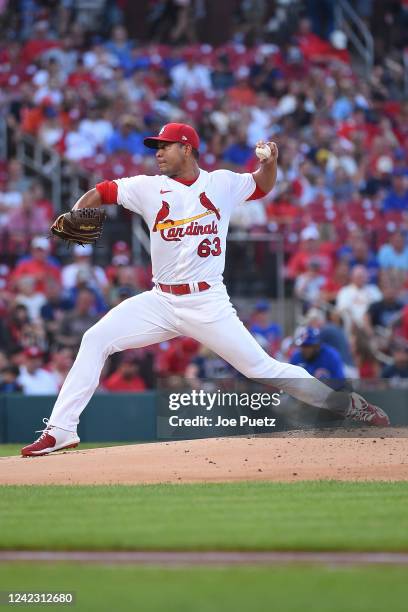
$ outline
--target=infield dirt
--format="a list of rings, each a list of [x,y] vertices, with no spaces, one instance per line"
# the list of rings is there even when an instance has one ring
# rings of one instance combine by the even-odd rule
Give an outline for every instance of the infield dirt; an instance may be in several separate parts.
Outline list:
[[[353,438],[347,430],[328,437],[316,437],[312,434],[292,434],[282,437],[218,438],[131,445],[62,452],[34,458],[8,457],[0,458],[0,484],[10,485],[71,484],[137,484],[240,481],[251,480],[282,481],[287,482],[303,480],[408,480],[408,439],[406,430],[388,429],[367,433],[377,437],[367,437],[366,432],[352,432]]]

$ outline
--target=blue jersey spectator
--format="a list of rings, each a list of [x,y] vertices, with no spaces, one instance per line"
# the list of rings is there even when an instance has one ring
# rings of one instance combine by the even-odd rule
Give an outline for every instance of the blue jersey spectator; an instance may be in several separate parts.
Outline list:
[[[362,238],[358,238],[354,240],[352,245],[345,245],[340,248],[337,253],[338,259],[347,260],[351,271],[356,265],[362,265],[366,268],[368,275],[368,279],[370,283],[376,283],[378,279],[379,264],[376,256],[369,248],[366,239]]]
[[[231,365],[218,356],[207,351],[203,351],[203,353],[196,356],[191,362],[197,367],[197,376],[203,381],[213,381],[213,379],[224,378],[235,378],[238,374]]]
[[[390,191],[383,201],[382,206],[384,212],[391,211],[404,211],[408,210],[408,195],[407,180],[402,171],[397,171],[393,177],[392,182],[392,187]]]
[[[108,309],[108,305],[107,305],[102,293],[99,288],[85,285],[79,285],[71,288],[67,293],[67,302],[71,304],[74,308],[77,304],[78,298],[82,290],[85,288],[94,295],[94,309],[96,313],[101,314],[105,313]],[[73,309],[71,307],[69,310]]]
[[[382,377],[394,381],[394,386],[398,386],[397,381],[404,378],[406,382],[408,378],[408,346],[404,344],[401,345],[396,345],[393,350],[392,355],[393,359],[393,363],[385,366],[382,372]],[[405,384],[406,389],[408,385]]]
[[[108,154],[112,154],[120,152],[128,153],[131,155],[139,154],[140,155],[144,154],[144,144],[143,146],[144,134],[138,132],[135,120],[130,116],[125,116],[122,120],[119,129],[116,129],[106,142],[105,149]]]
[[[270,319],[269,308],[269,303],[265,300],[260,300],[255,306],[254,312],[252,316],[252,322],[249,327],[249,331],[253,334],[262,345],[266,344],[270,345],[278,341],[282,336],[282,330],[280,325]]]
[[[299,348],[292,354],[291,363],[302,367],[314,377],[326,381],[332,381],[334,387],[340,387],[345,383],[345,378],[342,359],[338,351],[328,345],[321,343],[320,331],[317,328],[302,328],[297,336],[295,343]]]
[[[211,79],[214,90],[226,90],[233,86],[235,83],[234,75],[230,67],[228,55],[221,55],[218,59],[214,69],[211,74]]]
[[[408,245],[406,245],[405,238],[402,232],[398,231],[389,238],[389,243],[385,244],[380,248],[378,256],[379,264],[381,268],[388,268],[399,269],[404,271],[408,271]]]
[[[125,27],[118,25],[113,28],[111,40],[105,44],[105,48],[113,54],[118,60],[121,67],[125,70],[129,70],[132,64],[132,50],[133,44],[128,40],[128,36]]]
[[[246,142],[246,134],[240,134],[238,141],[230,145],[225,151],[223,156],[223,160],[231,163],[237,165],[243,166],[252,158],[253,154],[253,150]]]
[[[346,119],[352,114],[353,110],[353,103],[348,96],[343,95],[335,100],[332,106],[331,110],[331,114],[332,118],[336,121],[341,121]]]
[[[17,393],[22,391],[22,386],[18,383],[19,369],[16,365],[10,365],[3,368],[0,373],[0,393]]]

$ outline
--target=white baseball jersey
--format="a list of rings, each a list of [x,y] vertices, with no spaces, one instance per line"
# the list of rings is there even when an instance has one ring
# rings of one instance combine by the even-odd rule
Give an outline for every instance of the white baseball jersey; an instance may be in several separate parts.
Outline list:
[[[218,170],[210,173],[201,170],[198,178],[190,187],[165,176],[148,176],[144,175],[116,180],[118,187],[117,203],[143,216],[150,230],[154,282],[168,284],[208,282],[209,289],[176,296],[157,287],[127,299],[112,309],[99,321],[85,333],[76,360],[65,381],[53,409],[49,423],[66,431],[75,431],[81,414],[99,383],[100,375],[107,356],[119,351],[164,342],[181,335],[192,337],[220,356],[247,377],[267,381],[305,402],[320,407],[325,406],[331,389],[315,379],[301,367],[276,361],[265,352],[239,319],[222,282],[225,259],[226,239],[231,212],[236,205],[252,197],[257,187],[252,174],[239,174],[226,170]]]
[[[142,216],[150,229],[153,281],[169,284],[206,281],[212,283],[221,281],[225,263],[226,239],[231,212],[236,205],[248,199],[256,189],[256,183],[251,173],[238,174],[228,170],[218,170],[211,172],[200,170],[199,178],[189,187],[164,175],[147,176],[143,175],[115,180],[118,186],[118,204]]]

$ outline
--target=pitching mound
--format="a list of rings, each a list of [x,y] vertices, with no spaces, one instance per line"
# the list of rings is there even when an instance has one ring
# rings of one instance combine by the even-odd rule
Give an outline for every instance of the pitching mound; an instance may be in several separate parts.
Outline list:
[[[376,432],[377,437],[346,437],[322,437],[289,435],[285,437],[223,438],[155,443],[63,452],[35,458],[6,457],[0,459],[0,484],[36,485],[42,484],[130,484],[233,481],[250,480],[290,481],[324,479],[351,480],[408,480],[408,439],[405,431],[393,430],[392,435],[388,432]]]

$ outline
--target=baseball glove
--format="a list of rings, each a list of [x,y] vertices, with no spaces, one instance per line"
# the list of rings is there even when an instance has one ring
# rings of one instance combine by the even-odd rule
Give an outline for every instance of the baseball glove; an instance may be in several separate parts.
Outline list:
[[[103,209],[97,208],[81,208],[59,215],[50,228],[52,234],[65,241],[81,245],[92,244],[99,240],[102,234],[103,224],[106,217],[106,213]]]

